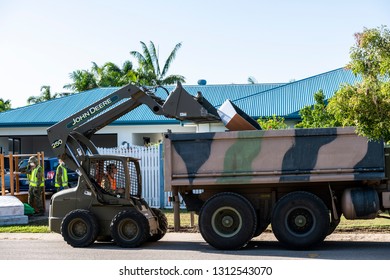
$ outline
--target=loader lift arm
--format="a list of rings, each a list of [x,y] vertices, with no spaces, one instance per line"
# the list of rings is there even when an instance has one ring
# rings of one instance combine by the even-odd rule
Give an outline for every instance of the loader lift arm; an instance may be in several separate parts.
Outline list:
[[[175,89],[169,95],[165,101],[155,95],[151,91],[132,85],[125,86],[61,121],[47,129],[48,136],[52,149],[56,157],[62,157],[68,166],[75,170],[79,169],[82,161],[87,154],[98,154],[96,147],[90,140],[93,134],[122,116],[143,104],[147,105],[154,114],[176,119],[182,121],[191,121],[196,123],[221,121],[217,111],[205,98],[192,96],[178,83]]]

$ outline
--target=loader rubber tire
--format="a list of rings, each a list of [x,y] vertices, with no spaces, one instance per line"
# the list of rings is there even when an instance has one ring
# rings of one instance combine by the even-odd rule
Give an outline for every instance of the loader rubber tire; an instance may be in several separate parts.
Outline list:
[[[301,191],[297,191],[288,194],[281,198],[276,204],[273,212],[271,224],[275,237],[285,246],[292,249],[307,249],[322,242],[327,235],[330,227],[329,210],[321,199],[312,193]]]
[[[146,241],[149,236],[149,225],[148,221],[144,215],[135,209],[120,211],[112,220],[110,227],[111,235],[113,239],[116,244],[122,247],[131,248],[139,247]]]
[[[68,213],[63,219],[61,225],[61,234],[66,242],[70,245],[74,247],[86,247],[94,243],[97,237],[98,233],[98,224],[96,218],[93,213],[88,210],[82,209],[77,209]]]
[[[152,211],[155,216],[157,217],[159,225],[159,229],[160,229],[159,233],[153,235],[148,238],[148,241],[151,242],[156,242],[163,238],[166,233],[168,229],[168,222],[167,218],[163,212],[159,209],[155,208],[151,208]]]
[[[250,241],[254,234],[256,227],[257,220],[255,210],[249,201],[244,197],[238,194],[224,192],[226,193],[220,193],[208,199],[202,207],[199,214],[199,229],[203,238],[212,246],[221,250],[233,250],[242,248],[244,246]]]

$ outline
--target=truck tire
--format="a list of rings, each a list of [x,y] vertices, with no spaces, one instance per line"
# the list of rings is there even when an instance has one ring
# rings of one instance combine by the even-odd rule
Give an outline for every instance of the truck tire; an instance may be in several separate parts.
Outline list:
[[[309,192],[297,191],[288,194],[281,198],[276,204],[273,212],[271,224],[275,237],[286,246],[293,249],[306,249],[323,241],[327,235],[330,227],[329,210],[321,199]]]
[[[116,244],[122,247],[131,248],[139,247],[141,245],[146,241],[149,236],[149,225],[148,221],[145,216],[141,213],[134,209],[120,211],[112,220],[110,227],[111,236]]]
[[[254,234],[253,237],[256,237],[262,234],[268,227],[270,223],[269,221],[269,223],[257,221],[257,226]]]
[[[168,221],[164,213],[159,209],[155,208],[151,208],[151,209],[153,213],[157,218],[158,219],[159,227],[160,231],[158,233],[151,236],[148,239],[149,242],[156,242],[162,238],[166,233],[168,229]]]
[[[74,247],[86,247],[92,244],[96,240],[98,233],[98,224],[96,218],[93,213],[88,210],[82,209],[77,209],[68,213],[63,219],[61,225],[61,234],[66,242],[70,245]]]
[[[244,197],[235,193],[228,193],[220,193],[208,199],[202,207],[199,214],[199,229],[203,238],[211,245],[217,249],[226,250],[233,250],[238,249],[246,245],[254,235],[257,220],[255,210],[249,201]]]

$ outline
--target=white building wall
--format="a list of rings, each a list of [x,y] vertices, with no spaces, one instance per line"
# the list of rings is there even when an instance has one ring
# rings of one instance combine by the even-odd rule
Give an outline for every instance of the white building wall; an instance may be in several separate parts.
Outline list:
[[[0,128],[0,136],[21,136],[40,135],[47,135],[47,128],[49,127],[9,127],[5,128]]]

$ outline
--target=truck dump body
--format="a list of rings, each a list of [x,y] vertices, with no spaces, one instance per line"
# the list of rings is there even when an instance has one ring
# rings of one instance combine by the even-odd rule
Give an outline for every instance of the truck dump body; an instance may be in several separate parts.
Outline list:
[[[164,144],[165,187],[167,191],[176,186],[193,186],[210,187],[218,185],[252,185],[309,182],[333,182],[348,181],[381,180],[385,178],[384,146],[382,142],[373,142],[357,135],[353,127],[346,128],[300,129],[257,131],[238,131],[210,133],[178,134],[166,134]]]

